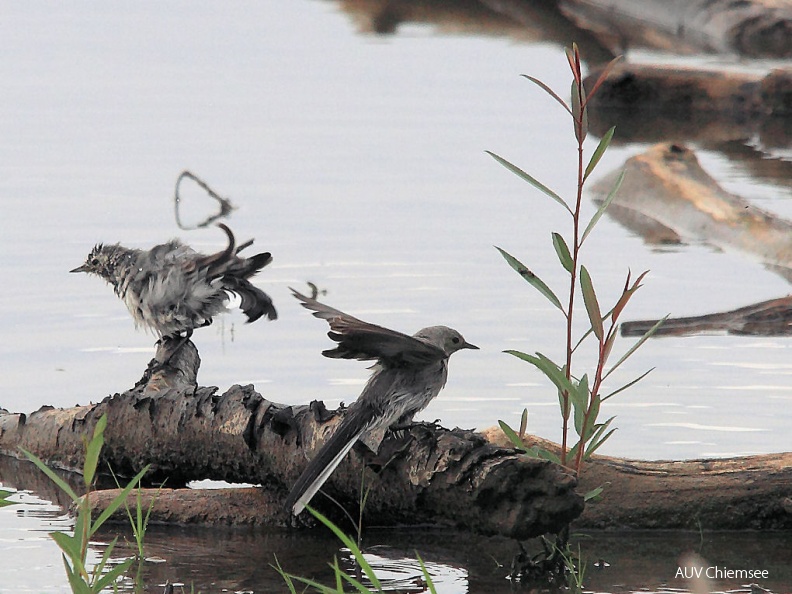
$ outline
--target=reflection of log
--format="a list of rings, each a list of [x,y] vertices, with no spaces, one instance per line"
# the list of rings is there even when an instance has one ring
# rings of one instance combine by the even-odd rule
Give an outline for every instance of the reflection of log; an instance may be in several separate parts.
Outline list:
[[[786,296],[726,312],[690,317],[666,319],[662,326],[655,332],[654,336],[682,336],[706,333],[724,332],[735,335],[768,336],[785,336],[792,335],[792,296]],[[654,326],[657,320],[623,322],[621,326],[622,336],[641,336]]]
[[[765,75],[701,70],[688,68],[627,64],[619,64],[613,69],[589,104],[589,112],[592,130],[601,134],[615,124],[618,131],[616,138],[620,141],[656,141],[670,137],[714,143],[722,143],[757,136],[768,146],[789,146],[792,130],[792,69],[779,69]],[[601,73],[593,70],[586,79],[585,85],[591,89]]]
[[[648,219],[665,228],[669,239],[675,236],[682,240],[703,241],[723,249],[735,249],[754,255],[774,270],[788,277],[792,268],[792,223],[753,206],[748,201],[721,188],[701,167],[692,151],[678,144],[659,144],[641,154],[628,159],[624,167],[626,171],[624,182],[613,203],[618,209],[618,221],[626,224],[630,213],[636,213],[639,223],[634,229],[644,229]],[[593,186],[593,191],[602,197],[610,190],[618,173],[613,172]]]
[[[792,452],[768,455],[721,459],[680,461],[643,461],[596,456],[586,466],[579,480],[581,493],[604,485],[603,500],[588,506],[573,526],[577,528],[787,529],[792,528]],[[558,445],[530,435],[525,441],[529,444],[557,451]],[[484,432],[493,443],[506,444],[507,440],[498,427]]]
[[[222,510],[224,515],[215,521],[230,522],[229,509],[256,501],[254,513],[261,523],[282,524],[288,520],[283,505],[286,489],[295,479],[311,454],[343,417],[344,411],[328,411],[319,403],[295,407],[268,402],[250,386],[234,386],[224,394],[182,380],[196,374],[156,372],[153,379],[95,405],[63,410],[47,408],[28,415],[7,414],[0,416],[0,451],[13,456],[21,445],[53,465],[77,469],[82,465],[83,439],[103,413],[109,417],[103,458],[118,473],[129,475],[151,462],[151,481],[177,487],[193,480],[212,479],[263,485],[261,494],[229,489],[225,506],[217,503],[216,495],[207,498],[204,508],[191,507],[192,515],[210,520],[213,508]],[[374,466],[380,468],[376,480],[366,479],[372,487],[366,505],[367,518],[375,524],[433,523],[483,533],[524,537],[557,531],[582,511],[582,500],[575,492],[575,480],[555,464],[521,459],[512,451],[487,444],[482,437],[472,432],[416,425],[400,436],[386,438]],[[364,468],[373,456],[354,451],[349,460],[339,467],[325,490],[351,509],[358,500]],[[194,347],[190,341],[170,360],[170,366],[184,370],[198,363]],[[313,500],[318,507],[337,518],[339,512],[323,497]],[[250,514],[238,521],[250,523]]]
[[[339,7],[354,20],[359,29],[367,33],[392,34],[404,23],[432,24],[438,34],[500,36],[506,36],[518,42],[530,42],[551,41],[565,45],[573,38],[583,48],[587,59],[597,62],[606,62],[614,57],[613,52],[602,46],[594,36],[574,25],[559,12],[555,2],[527,2],[519,0],[402,0],[395,2],[389,0],[339,0]]]
[[[785,0],[745,0],[738,2],[731,0],[559,0],[562,11],[585,28],[619,41],[624,45],[637,45],[677,51],[679,47],[727,53],[733,52],[754,57],[792,57],[792,7]]]

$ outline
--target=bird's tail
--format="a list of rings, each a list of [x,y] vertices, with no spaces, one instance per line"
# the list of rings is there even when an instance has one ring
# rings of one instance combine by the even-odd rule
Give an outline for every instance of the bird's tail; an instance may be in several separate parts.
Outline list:
[[[264,316],[271,320],[277,319],[277,313],[271,298],[267,294],[244,278],[230,275],[224,275],[222,279],[222,285],[224,290],[231,292],[239,296],[241,300],[240,308],[247,317],[247,323],[251,323]]]
[[[294,515],[301,513],[306,506],[329,478],[366,429],[365,417],[362,410],[350,410],[336,431],[321,448],[305,469],[294,485],[286,500],[286,507],[291,510]]]
[[[197,267],[204,270],[208,279],[220,279],[222,288],[226,291],[236,294],[242,299],[240,307],[247,317],[250,324],[263,316],[271,320],[277,319],[277,313],[270,297],[247,280],[273,261],[270,252],[263,252],[247,258],[237,255],[240,251],[251,244],[252,240],[237,246],[233,233],[227,226],[222,223],[218,225],[226,234],[229,242],[227,247],[220,252],[205,257],[197,262]]]

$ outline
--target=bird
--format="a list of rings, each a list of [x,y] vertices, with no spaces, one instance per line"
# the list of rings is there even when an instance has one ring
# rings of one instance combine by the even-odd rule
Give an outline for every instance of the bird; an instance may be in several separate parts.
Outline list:
[[[215,315],[227,310],[226,305],[233,293],[241,298],[240,308],[246,316],[248,324],[264,317],[274,321],[278,316],[270,297],[248,280],[273,260],[269,251],[249,257],[238,256],[239,252],[251,244],[252,240],[237,247],[233,233],[224,223],[217,226],[226,233],[229,244],[224,250],[210,255],[201,254],[176,239],[147,250],[128,248],[118,244],[97,244],[90,252],[84,264],[70,271],[74,273],[82,272],[96,275],[108,282],[123,301],[131,314],[136,326],[152,331],[161,339],[177,338],[186,342],[192,335],[194,329],[210,325]]]
[[[433,326],[422,329],[411,336],[363,321],[291,289],[294,296],[318,318],[326,320],[330,327],[329,337],[338,344],[334,348],[322,351],[325,357],[340,359],[374,360],[373,372],[359,397],[350,405],[338,427],[309,463],[292,488],[286,500],[286,508],[297,517],[321,488],[357,441],[361,441],[376,453],[387,429],[404,427],[439,394],[446,382],[449,356],[462,349],[480,349],[466,341],[458,331],[445,326]]]

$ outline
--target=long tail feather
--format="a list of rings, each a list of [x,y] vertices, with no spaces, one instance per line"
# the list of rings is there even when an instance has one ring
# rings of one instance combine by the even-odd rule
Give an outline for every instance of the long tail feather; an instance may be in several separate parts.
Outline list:
[[[294,515],[298,515],[329,478],[369,425],[372,418],[372,410],[366,408],[350,408],[346,416],[337,429],[310,462],[294,485],[286,501],[286,509],[291,509]]]

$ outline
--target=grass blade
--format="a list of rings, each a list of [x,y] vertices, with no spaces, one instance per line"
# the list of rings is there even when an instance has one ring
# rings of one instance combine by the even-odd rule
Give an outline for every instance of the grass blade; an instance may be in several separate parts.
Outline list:
[[[121,563],[115,566],[101,577],[96,583],[93,589],[96,592],[100,592],[106,588],[117,583],[118,579],[124,574],[125,574],[135,559],[130,558],[125,560]]]
[[[32,462],[65,493],[75,502],[80,499],[78,496],[71,487],[39,458],[23,448],[20,448],[23,454]]]
[[[355,542],[330,520],[314,509],[310,506],[306,506],[309,512],[335,534],[354,555],[357,562],[368,578],[377,590],[382,590],[381,584],[369,563],[366,560]]]
[[[426,567],[424,562],[420,556],[416,551],[416,556],[419,562],[422,572],[424,579],[429,590],[430,594],[436,594],[436,589],[434,585],[431,577]]]
[[[103,511],[95,521],[91,527],[90,535],[93,535],[104,522],[112,516],[112,515],[120,506],[125,504],[128,496],[132,490],[139,482],[145,474],[150,469],[150,464],[145,466],[111,502]]]
[[[102,415],[98,420],[94,429],[93,436],[87,445],[83,469],[83,476],[85,485],[89,488],[92,484],[98,464],[99,456],[104,443],[104,438],[103,434],[107,424],[107,419],[106,415]]]

